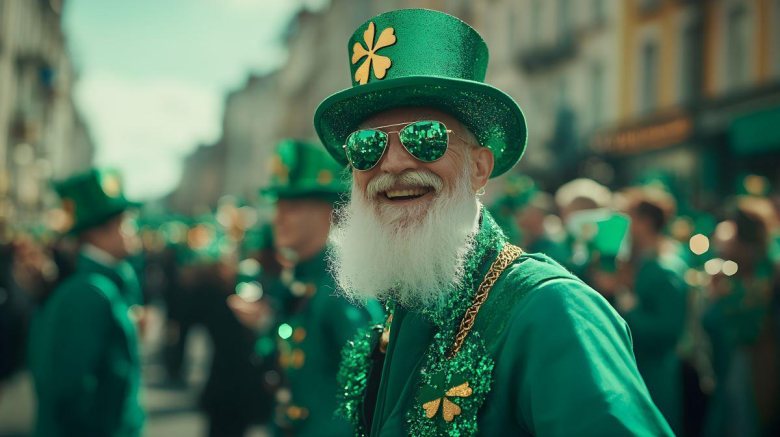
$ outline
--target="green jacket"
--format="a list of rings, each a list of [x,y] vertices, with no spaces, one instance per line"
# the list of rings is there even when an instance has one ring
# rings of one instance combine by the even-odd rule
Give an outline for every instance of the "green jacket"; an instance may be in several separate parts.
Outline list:
[[[769,259],[763,259],[751,274],[736,275],[722,279],[727,282],[728,292],[709,301],[703,313],[701,322],[709,337],[712,350],[712,364],[716,381],[716,387],[709,403],[703,435],[710,436],[742,435],[746,436],[771,435],[766,429],[768,423],[776,416],[767,405],[776,394],[772,393],[773,385],[767,382],[773,380],[772,372],[765,362],[771,362],[771,347],[767,349],[767,323],[771,321],[770,317],[773,277],[773,265]]]
[[[122,262],[115,268],[108,267],[82,255],[75,273],[61,284],[38,310],[32,322],[29,344],[29,362],[35,383],[38,402],[35,436],[113,436],[130,437],[140,435],[145,416],[139,402],[140,366],[136,328],[129,314],[129,305],[137,300],[138,284],[130,266]]]
[[[676,348],[685,328],[687,309],[687,286],[684,280],[686,264],[676,256],[668,255],[661,257],[656,256],[643,258],[636,275],[634,289],[637,299],[637,305],[630,311],[623,315],[633,334],[635,354],[638,368],[655,403],[676,432],[682,432],[682,375],[681,364],[676,352]]]
[[[293,287],[305,287],[305,295],[291,300],[285,313],[279,317],[279,359],[291,395],[289,403],[280,405],[281,431],[285,429],[297,436],[343,436],[352,434],[352,427],[347,421],[335,416],[337,387],[336,380],[340,358],[340,352],[349,339],[353,337],[359,328],[371,322],[378,322],[382,317],[381,307],[375,303],[367,310],[354,306],[343,298],[335,295],[336,286],[332,276],[328,273],[324,251],[311,259],[300,263],[295,267]]]
[[[422,435],[511,435],[578,436],[671,435],[671,430],[651,400],[635,364],[628,327],[603,298],[546,256],[524,254],[508,267],[493,286],[462,349],[450,360],[443,357],[465,311],[454,311],[441,317],[397,307],[393,315],[384,363],[380,363],[378,384],[370,376],[361,406],[355,408],[367,426],[366,416],[371,414],[370,436]],[[484,213],[475,251],[485,250],[474,276],[467,260],[466,281],[469,286],[453,292],[448,308],[464,308],[456,301],[465,300],[467,309],[475,292],[505,240],[488,214]],[[448,402],[458,405],[454,419],[447,423],[444,408]],[[458,397],[456,386],[465,380],[470,384],[469,390]],[[440,394],[446,395],[433,404],[433,418],[427,415],[431,400]],[[375,408],[370,408],[370,399],[376,394]],[[496,248],[482,248],[487,243]]]

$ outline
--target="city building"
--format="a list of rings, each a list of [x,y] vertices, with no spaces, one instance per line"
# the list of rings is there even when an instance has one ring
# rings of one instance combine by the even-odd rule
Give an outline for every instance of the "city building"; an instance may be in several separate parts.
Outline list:
[[[528,154],[514,171],[532,175],[546,189],[550,190],[589,169],[587,139],[593,131],[618,120],[619,90],[614,86],[618,81],[623,58],[620,47],[622,9],[626,3],[622,0],[529,0],[511,1],[496,1],[464,2],[460,9],[487,41],[491,55],[487,81],[510,94],[522,107],[529,127]],[[591,175],[607,183],[612,182],[608,171]]]
[[[251,78],[245,87],[229,96],[225,115],[226,193],[248,198],[267,181],[267,159],[274,145],[282,138],[316,139],[311,120],[317,105],[331,93],[350,86],[347,40],[356,27],[373,15],[396,8],[423,7],[441,10],[464,19],[480,32],[491,50],[487,81],[511,95],[523,108],[529,128],[528,154],[512,172],[529,174],[549,192],[574,177],[586,176],[615,187],[634,183],[651,171],[661,170],[677,183],[681,194],[707,204],[732,191],[743,173],[762,173],[779,186],[780,135],[775,128],[780,119],[780,0],[461,0],[391,1],[333,0],[317,9],[303,8],[291,23],[287,37],[288,61],[272,75]]]
[[[63,177],[88,167],[92,161],[93,145],[87,127],[73,104],[72,89],[75,78],[61,27],[62,0],[5,0],[0,3],[0,218],[20,223],[32,220],[45,208],[55,202],[49,183],[52,177]]]
[[[617,124],[605,126],[590,138],[591,152],[607,157],[617,173],[616,179],[620,184],[630,183],[651,169],[664,169],[675,180],[683,195],[705,204],[715,203],[721,195],[738,191],[735,186],[742,174],[755,172],[771,178],[776,186],[780,183],[780,171],[777,164],[780,153],[780,139],[770,127],[780,122],[780,32],[777,25],[780,20],[780,1],[756,0],[715,0],[698,2],[667,0],[634,0],[626,2],[622,19],[622,61],[619,76],[619,112]]]
[[[178,185],[165,199],[163,203],[168,210],[177,213],[191,216],[195,216],[208,213],[216,208],[219,200],[226,191],[224,187],[226,164],[225,166],[226,148],[221,142],[213,145],[202,145],[186,158],[183,164],[183,173]]]
[[[226,100],[223,121],[223,133],[220,141],[224,149],[224,163],[225,167],[223,188],[225,192],[248,200],[256,199],[258,189],[267,183],[270,169],[268,164],[278,138],[277,134],[280,117],[278,91],[279,73],[260,76],[250,76],[243,87],[230,93]]]

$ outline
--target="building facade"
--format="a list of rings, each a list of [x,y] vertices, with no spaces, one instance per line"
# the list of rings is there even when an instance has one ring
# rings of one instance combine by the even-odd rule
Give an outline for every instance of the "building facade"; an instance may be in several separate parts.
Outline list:
[[[780,40],[780,0],[712,0],[699,2],[670,0],[632,0],[626,2],[622,18],[622,62],[619,77],[620,100],[617,125],[603,127],[590,138],[591,152],[607,157],[617,171],[617,180],[624,184],[652,169],[664,169],[686,196],[706,205],[717,202],[721,195],[739,191],[735,186],[743,173],[759,173],[780,184],[779,159],[780,139],[769,126],[780,122],[780,75],[778,71]]]
[[[250,76],[243,87],[229,94],[226,100],[223,121],[223,134],[220,142],[224,148],[224,163],[225,167],[223,188],[226,192],[244,199],[254,199],[257,195],[258,188],[264,185],[269,179],[268,163],[277,137],[277,129],[280,119],[278,92],[279,74],[269,74],[261,76]]]
[[[5,0],[0,3],[0,217],[15,222],[23,222],[33,219],[46,207],[55,201],[49,185],[51,178],[62,178],[74,172],[86,169],[92,161],[93,145],[86,125],[73,104],[72,89],[75,78],[61,27],[62,2],[58,0]]]
[[[396,8],[423,7],[441,10],[462,18],[481,32],[491,52],[487,81],[511,95],[523,108],[529,128],[528,153],[513,172],[529,174],[550,192],[574,177],[586,176],[616,187],[636,182],[648,172],[662,170],[675,180],[688,197],[708,202],[731,190],[740,173],[753,172],[764,174],[779,187],[778,162],[780,110],[780,0],[461,0],[393,1],[333,0],[325,7],[314,10],[303,9],[292,22],[287,37],[288,61],[271,76],[251,79],[245,88],[229,96],[225,119],[227,194],[253,193],[267,181],[267,160],[274,145],[284,137],[315,139],[311,118],[319,102],[332,93],[350,86],[347,40],[356,27],[375,14]]]
[[[175,213],[193,216],[209,213],[216,208],[219,200],[226,191],[224,184],[226,167],[226,148],[223,143],[210,145],[201,145],[184,160],[182,176],[178,185],[163,201],[165,208]]]

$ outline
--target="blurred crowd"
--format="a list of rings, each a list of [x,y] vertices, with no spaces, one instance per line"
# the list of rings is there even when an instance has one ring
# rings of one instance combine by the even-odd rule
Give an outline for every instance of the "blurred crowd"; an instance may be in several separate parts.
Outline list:
[[[745,177],[742,191],[723,201],[718,210],[696,211],[665,178],[652,178],[634,186],[612,190],[590,179],[574,179],[553,193],[544,192],[526,177],[514,176],[503,181],[503,191],[490,202],[490,209],[512,240],[527,251],[545,253],[568,268],[605,297],[630,326],[638,367],[656,404],[679,435],[778,435],[780,429],[780,336],[780,197],[763,177],[752,175]],[[162,348],[151,355],[165,367],[169,385],[186,386],[186,338],[194,326],[205,326],[213,342],[213,357],[200,404],[209,419],[209,435],[243,435],[252,424],[269,425],[283,432],[289,424],[315,413],[291,402],[291,391],[313,391],[326,380],[296,375],[312,354],[319,360],[331,360],[329,367],[335,374],[339,353],[322,333],[306,331],[315,284],[327,275],[324,257],[328,222],[333,209],[276,201],[274,214],[226,196],[214,213],[198,217],[133,215],[121,224],[121,232],[138,244],[128,258],[140,282],[142,293],[130,306],[141,337],[148,308],[157,308],[165,314]],[[0,403],[14,401],[3,397],[2,382],[25,367],[32,314],[75,272],[79,248],[85,238],[47,228],[21,229],[0,228]],[[378,305],[354,317],[354,323],[343,324],[340,345],[362,324],[384,320]],[[298,243],[273,244],[277,238],[298,239]],[[304,348],[300,346],[306,337],[318,339]],[[283,249],[298,244],[299,253]]]
[[[780,430],[780,280],[780,234],[777,229],[780,198],[770,191],[767,179],[751,174],[743,179],[740,192],[723,200],[719,210],[699,211],[692,208],[689,200],[680,196],[668,177],[649,177],[637,185],[613,191],[589,179],[576,179],[560,187],[553,195],[538,191],[530,179],[520,178],[508,184],[507,194],[493,206],[506,227],[526,250],[543,252],[556,259],[604,296],[631,328],[636,362],[654,401],[679,435],[776,435]]]

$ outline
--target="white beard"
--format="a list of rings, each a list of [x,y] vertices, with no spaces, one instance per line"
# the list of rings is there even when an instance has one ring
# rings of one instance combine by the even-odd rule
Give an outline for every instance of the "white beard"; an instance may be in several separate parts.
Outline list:
[[[446,300],[450,291],[462,283],[465,259],[473,247],[474,237],[478,228],[480,203],[471,189],[468,174],[463,173],[450,193],[441,191],[441,179],[431,173],[411,175],[407,173],[400,176],[383,175],[387,179],[402,178],[407,182],[435,179],[434,187],[438,184],[436,197],[427,209],[375,204],[353,184],[351,200],[336,213],[337,222],[331,228],[330,240],[331,244],[330,265],[341,294],[353,301],[363,302],[369,299],[391,299],[408,308],[431,307],[439,308]]]

